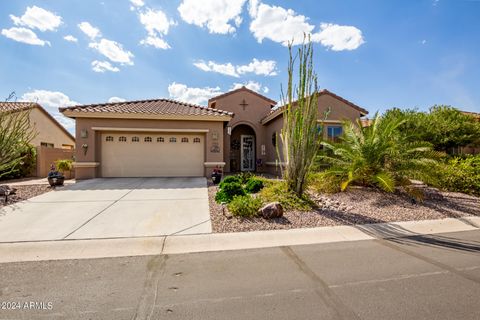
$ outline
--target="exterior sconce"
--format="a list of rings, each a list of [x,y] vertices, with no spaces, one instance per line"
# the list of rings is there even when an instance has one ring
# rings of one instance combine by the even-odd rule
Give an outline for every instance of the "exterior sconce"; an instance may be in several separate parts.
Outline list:
[[[81,138],[86,138],[88,137],[88,133],[87,129],[82,129],[80,135]]]
[[[227,126],[227,133],[229,136],[230,134],[231,136],[232,128],[231,126]]]
[[[84,154],[85,156],[86,154],[88,149],[88,145],[87,144],[83,144],[82,147]]]

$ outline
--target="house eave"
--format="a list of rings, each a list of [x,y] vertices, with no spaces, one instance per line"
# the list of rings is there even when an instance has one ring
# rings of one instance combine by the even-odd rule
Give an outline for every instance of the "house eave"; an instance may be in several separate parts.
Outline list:
[[[62,114],[70,118],[86,118],[119,119],[142,119],[165,120],[176,120],[199,121],[218,121],[227,122],[231,120],[233,116],[227,115],[193,115],[159,114],[149,114],[133,113],[91,112],[86,112],[74,111],[65,109],[61,110]]]

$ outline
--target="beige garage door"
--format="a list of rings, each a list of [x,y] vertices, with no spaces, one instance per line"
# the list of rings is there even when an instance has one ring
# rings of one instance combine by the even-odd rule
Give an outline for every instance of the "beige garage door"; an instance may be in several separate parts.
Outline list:
[[[104,177],[164,177],[187,176],[204,176],[204,154],[205,136],[200,134],[181,134],[177,133],[167,134],[160,134],[118,133],[103,133],[101,147],[101,175]]]

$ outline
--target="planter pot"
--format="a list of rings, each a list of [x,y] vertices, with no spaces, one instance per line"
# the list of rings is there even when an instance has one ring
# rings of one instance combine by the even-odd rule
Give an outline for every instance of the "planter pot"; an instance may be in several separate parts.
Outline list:
[[[52,177],[48,177],[48,181],[50,185],[50,186],[54,187],[55,186],[62,186],[64,183],[64,179],[66,179],[62,176],[56,176]]]
[[[215,185],[220,183],[222,175],[221,173],[212,173],[211,178],[212,176],[212,181]]]

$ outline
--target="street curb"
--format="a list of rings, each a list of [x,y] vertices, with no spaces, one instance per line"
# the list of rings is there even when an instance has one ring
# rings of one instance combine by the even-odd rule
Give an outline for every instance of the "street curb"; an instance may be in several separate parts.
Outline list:
[[[454,232],[478,230],[480,226],[480,217],[464,217],[457,219],[449,218],[445,219],[384,223],[349,226],[342,226],[281,230],[207,234],[165,236],[133,238],[69,240],[26,242],[0,243],[0,263],[73,259],[110,258],[129,256],[139,256],[165,254],[175,254],[250,249],[284,246],[316,244],[391,238],[396,238]]]

